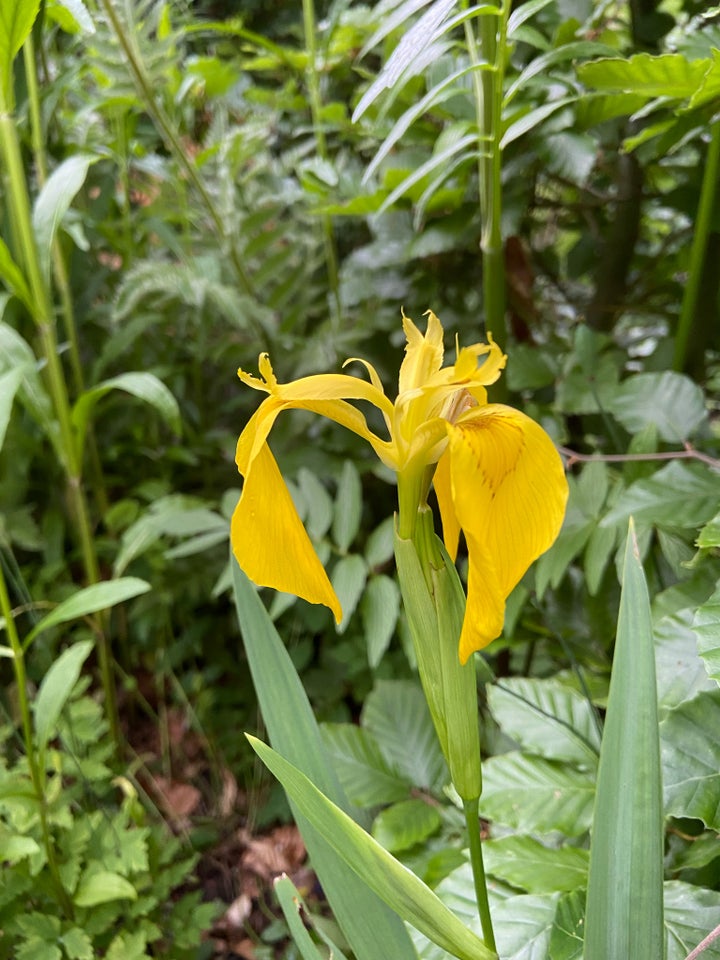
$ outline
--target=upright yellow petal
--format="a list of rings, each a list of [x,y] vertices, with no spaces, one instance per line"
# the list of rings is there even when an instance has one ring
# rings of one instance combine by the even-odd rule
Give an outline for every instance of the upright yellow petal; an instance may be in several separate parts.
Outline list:
[[[562,462],[550,438],[540,426],[521,412],[502,405],[492,404],[467,411],[456,424],[448,426],[452,501],[457,519],[465,533],[469,556],[468,603],[460,644],[460,656],[463,663],[472,651],[481,649],[502,632],[505,600],[532,562],[555,541],[563,520],[568,490]]]
[[[297,595],[312,603],[323,604],[331,609],[338,623],[342,617],[341,606],[324,569],[301,522],[276,462],[268,446],[264,443],[253,459],[244,481],[242,495],[233,515],[231,525],[231,541],[234,554],[241,568],[254,583]]]
[[[427,311],[428,321],[425,335],[423,335],[413,321],[402,312],[402,321],[407,340],[405,357],[402,362],[399,374],[399,395],[424,386],[429,379],[440,370],[444,356],[443,337],[443,329],[437,316],[431,311]]]

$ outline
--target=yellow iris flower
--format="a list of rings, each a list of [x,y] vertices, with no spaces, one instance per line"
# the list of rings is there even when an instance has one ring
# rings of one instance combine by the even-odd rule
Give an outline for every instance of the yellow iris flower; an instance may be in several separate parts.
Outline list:
[[[286,384],[277,382],[267,353],[259,356],[260,379],[240,370],[237,375],[248,386],[268,394],[243,431],[237,444],[236,461],[245,484],[232,520],[231,541],[238,563],[252,581],[329,607],[339,623],[342,613],[339,600],[300,520],[266,439],[280,411],[297,408],[315,412],[340,424],[367,440],[383,463],[398,474],[399,506],[398,535],[411,539],[418,509],[424,504],[432,480],[439,504],[445,544],[452,559],[456,556],[460,531],[465,533],[469,564],[467,605],[459,646],[460,661],[465,663],[472,652],[481,649],[502,633],[506,599],[532,562],[554,542],[562,524],[568,490],[562,463],[550,438],[536,422],[512,407],[487,402],[486,387],[498,379],[507,359],[493,341],[457,349],[456,363],[443,367],[443,327],[430,310],[425,335],[402,313],[407,349],[400,369],[398,396],[394,403],[386,396],[375,368],[360,359],[370,380],[342,374],[308,376]],[[389,438],[380,437],[369,428],[365,417],[350,401],[367,401],[381,411]]]

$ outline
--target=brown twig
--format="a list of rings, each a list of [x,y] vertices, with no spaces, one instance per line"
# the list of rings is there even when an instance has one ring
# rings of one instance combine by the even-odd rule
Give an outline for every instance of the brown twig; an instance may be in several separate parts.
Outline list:
[[[599,462],[620,463],[646,461],[667,461],[679,459],[693,459],[704,463],[712,469],[720,471],[720,461],[686,444],[684,450],[649,453],[625,454],[583,454],[563,446],[558,446],[559,452],[567,459],[566,468],[570,468],[577,463],[586,462]]]
[[[694,960],[709,946],[720,937],[720,924],[684,959],[687,960]]]

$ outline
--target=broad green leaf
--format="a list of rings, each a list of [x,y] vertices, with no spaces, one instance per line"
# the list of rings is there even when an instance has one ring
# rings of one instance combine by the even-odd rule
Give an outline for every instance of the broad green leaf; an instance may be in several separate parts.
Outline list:
[[[689,955],[716,925],[720,916],[720,892],[677,881],[671,881],[664,884],[665,906],[665,939],[666,949],[665,960],[685,960]],[[717,939],[702,952],[700,960],[720,960],[720,939]]]
[[[361,602],[360,608],[367,645],[368,661],[371,668],[376,669],[388,647],[394,632],[400,608],[400,592],[395,580],[382,574],[369,577]]]
[[[329,531],[333,518],[333,502],[327,490],[314,473],[304,467],[298,471],[297,480],[300,491],[305,501],[307,512],[304,523],[310,537],[314,540],[320,540]]]
[[[146,581],[133,577],[128,577],[114,580],[102,581],[79,590],[69,598],[63,601],[53,610],[39,621],[27,635],[25,639],[26,647],[41,633],[54,626],[71,621],[108,608],[149,591],[152,587]]]
[[[121,390],[153,406],[174,432],[179,435],[182,430],[180,411],[177,401],[169,389],[155,375],[145,372],[127,372],[107,380],[84,392],[77,400],[72,411],[72,420],[78,434],[80,449],[82,448],[89,420],[98,401],[112,390]]]
[[[704,77],[702,82],[691,98],[686,109],[690,110],[716,99],[720,96],[720,50],[713,48],[711,51],[711,64]]]
[[[612,508],[601,521],[602,526],[614,525],[633,516],[638,524],[665,524],[669,526],[691,528],[700,526],[717,512],[720,495],[717,479],[705,466],[672,461],[648,479],[638,481],[624,491]]]
[[[638,433],[649,424],[656,425],[660,438],[670,443],[682,443],[694,434],[708,420],[703,390],[687,377],[673,371],[665,371],[661,373],[641,373],[629,378],[620,385],[608,408],[620,423],[631,433]]]
[[[6,863],[13,864],[22,859],[40,853],[40,846],[32,837],[19,834],[13,834],[4,828],[0,829],[0,842],[4,860]]]
[[[720,512],[704,525],[700,532],[696,541],[697,547],[701,549],[711,549],[720,547]]]
[[[14,398],[22,382],[26,370],[22,367],[12,368],[5,372],[0,374],[0,452],[3,445],[7,428],[10,418]]]
[[[710,65],[710,60],[689,60],[682,54],[665,54],[658,56],[642,53],[626,58],[613,58],[601,59],[577,66],[578,76],[583,84],[595,90],[613,90],[636,94],[641,93],[648,97],[669,97],[675,99],[691,97],[700,86]]]
[[[364,553],[366,562],[371,571],[375,568],[380,567],[390,562],[393,557],[393,539],[394,517],[388,517],[372,531],[368,537]]]
[[[87,872],[81,879],[73,900],[76,906],[83,907],[90,907],[120,899],[137,900],[137,892],[132,884],[119,874],[108,871]]]
[[[567,846],[549,848],[530,836],[510,836],[483,843],[484,860],[486,872],[519,889],[531,893],[568,892],[586,887],[589,858],[588,850]]]
[[[65,930],[59,939],[63,946],[65,952],[70,960],[94,960],[95,956],[91,940],[87,933],[82,929],[78,927],[72,927],[69,929]]]
[[[424,883],[400,863],[328,798],[301,772],[278,753],[259,740],[248,735],[248,740],[260,758],[282,784],[288,795],[300,811],[324,836],[326,840],[367,885],[404,920],[411,924],[459,960],[496,960],[496,955],[450,911]]]
[[[491,758],[483,763],[483,791],[480,802],[481,816],[524,832],[541,834],[559,831],[571,837],[580,836],[590,828],[595,788],[594,776],[542,758],[526,756],[517,750]]]
[[[449,142],[429,159],[413,170],[385,199],[379,212],[383,213],[414,186],[436,170],[447,166],[450,161],[458,154],[463,154],[466,160],[471,160],[475,155],[466,148],[476,145],[477,137],[474,133],[454,139],[449,138]]]
[[[0,236],[0,279],[9,291],[21,301],[31,315],[35,315],[35,307],[31,293],[23,273],[12,257],[11,253],[4,240]]]
[[[709,676],[702,658],[702,645],[697,628],[698,620],[693,624],[695,609],[685,608],[657,619],[654,628],[654,643],[659,707],[664,711],[675,708],[701,691],[714,689],[715,685]],[[703,608],[698,611],[699,617]]]
[[[621,93],[611,93],[609,94],[586,94],[578,100],[575,110],[576,124],[577,129],[586,130],[620,116],[630,116],[642,107],[648,99],[641,94]]]
[[[336,627],[338,633],[344,633],[363,593],[367,578],[367,569],[364,559],[359,555],[355,554],[341,558],[333,569],[331,577],[332,586],[340,602],[343,614],[341,622]]]
[[[693,627],[697,640],[698,651],[704,662],[709,677],[720,683],[720,586],[713,594],[697,611]]]
[[[677,817],[689,817],[701,820],[711,829],[720,830],[720,690],[702,691],[691,700],[684,702],[666,716],[661,725],[664,788],[666,812]]]
[[[81,31],[88,35],[95,33],[95,27],[91,16],[83,0],[47,0],[47,14],[60,25],[62,29],[69,33],[76,33]]]
[[[254,587],[231,557],[237,615],[253,680],[264,722],[271,741],[294,761],[325,793],[346,811],[351,809],[327,754],[307,697],[290,658]],[[313,865],[333,912],[358,960],[375,960],[386,953],[398,960],[417,960],[411,941],[402,923],[355,874],[327,844],[324,829],[316,829],[295,809],[295,814]],[[366,922],[366,917],[372,917],[372,924]]]
[[[535,128],[554,113],[566,106],[575,102],[575,96],[558,99],[522,113],[519,118],[511,123],[504,132],[500,144],[501,151],[510,144]]]
[[[398,773],[405,781],[417,788],[440,791],[448,780],[448,772],[432,722],[425,698],[419,685],[413,681],[391,680],[379,680],[365,699],[361,717],[362,726],[373,735],[391,770]]]
[[[356,467],[351,461],[345,461],[340,477],[335,501],[333,522],[332,526],[333,540],[343,554],[347,551],[357,535],[362,513],[362,487],[360,477]]]
[[[414,783],[396,774],[387,763],[374,737],[366,730],[354,724],[344,723],[326,723],[321,728],[327,751],[342,785],[352,803],[364,808],[395,802],[406,798]]]
[[[291,936],[303,960],[323,960],[324,956],[313,941],[300,915],[301,909],[307,915],[305,905],[297,889],[288,876],[284,875],[274,881],[273,887],[284,916],[289,928]]]
[[[611,957],[663,957],[663,904],[662,899],[664,834],[655,665],[650,604],[632,521],[627,538],[618,624],[609,696],[601,749],[593,823],[585,934],[585,960],[606,960]]]
[[[193,537],[213,534],[213,538],[227,537],[227,520],[207,507],[201,505],[198,499],[175,494],[157,499],[142,516],[123,532],[120,549],[114,561],[114,575],[119,576],[132,561],[163,537]]]
[[[532,59],[513,82],[509,86],[504,96],[504,105],[508,104],[519,90],[526,86],[534,77],[546,75],[550,67],[572,60],[597,57],[604,54],[613,54],[612,48],[605,44],[592,41],[584,40],[565,44]],[[523,4],[517,11],[524,10],[529,4]]]
[[[22,383],[19,389],[19,398],[30,414],[53,441],[57,441],[58,433],[51,402],[38,373],[38,362],[32,349],[19,333],[7,324],[0,324],[0,370],[13,370],[22,369],[23,373]]]
[[[442,821],[437,808],[418,798],[412,798],[394,804],[381,811],[374,820],[371,832],[373,837],[386,849],[393,853],[402,851],[426,840],[439,830]]]
[[[499,956],[504,960],[574,960],[580,956],[579,952],[549,952],[552,943],[557,944],[563,934],[581,949],[582,942],[577,940],[577,934],[583,935],[583,897],[577,893],[566,894],[528,895],[493,897],[493,886],[490,882],[491,912]],[[466,864],[456,869],[437,886],[437,894],[446,904],[469,928],[477,930],[479,926],[470,865]],[[415,931],[413,935],[421,960],[447,960],[447,955]]]
[[[0,81],[4,98],[10,104],[11,100],[12,76],[12,66],[15,57],[29,35],[39,10],[41,0],[3,0],[0,4]]]
[[[89,166],[100,158],[85,154],[75,154],[64,161],[56,168],[45,183],[35,201],[32,219],[40,265],[45,281],[49,283],[52,245],[61,221],[76,195],[84,184]]]
[[[509,678],[487,687],[488,702],[494,717],[504,732],[519,744],[526,752],[554,760],[562,760],[592,769],[596,766],[600,749],[599,727],[591,705],[585,697],[563,684],[553,680],[539,680],[527,678]]]
[[[35,720],[36,745],[41,758],[49,741],[55,732],[57,721],[79,677],[82,666],[93,648],[93,641],[83,641],[70,646],[55,660],[43,679],[33,705]]]

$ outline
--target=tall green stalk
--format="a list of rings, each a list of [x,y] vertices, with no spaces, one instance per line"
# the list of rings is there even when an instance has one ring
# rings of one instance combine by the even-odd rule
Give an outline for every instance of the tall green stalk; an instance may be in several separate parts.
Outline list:
[[[711,127],[711,138],[705,163],[698,212],[693,234],[687,280],[685,287],[676,337],[673,364],[675,370],[680,371],[684,369],[700,291],[704,263],[715,203],[718,179],[720,175],[720,121],[716,120]]]
[[[303,0],[303,16],[306,52],[308,60],[306,75],[310,106],[317,153],[322,160],[328,161],[327,145],[321,113],[322,106],[319,77],[317,65],[317,51],[315,13],[313,0]],[[334,332],[339,330],[341,310],[337,256],[331,217],[323,213],[321,217],[328,279],[334,311],[331,319]]]
[[[68,919],[73,917],[73,907],[72,902],[62,882],[48,821],[45,785],[45,771],[41,770],[35,745],[33,725],[27,691],[27,680],[23,647],[18,636],[5,578],[2,560],[0,558],[0,611],[5,621],[5,629],[12,652],[12,662],[17,690],[17,702],[21,717],[24,745],[34,793],[37,801],[44,846],[51,878],[58,902]]]
[[[486,326],[503,349],[506,341],[505,294],[505,272],[503,242],[501,225],[502,205],[501,171],[502,165],[501,134],[502,107],[507,23],[510,7],[508,0],[503,0],[498,14],[479,17],[479,45],[472,20],[465,21],[465,37],[471,64],[476,68],[473,73],[476,120],[478,131],[478,172],[481,227],[481,245],[484,307]]]
[[[82,485],[82,461],[71,419],[69,392],[60,360],[51,295],[42,273],[33,230],[30,201],[15,121],[4,94],[0,88],[0,150],[7,181],[7,200],[19,247],[18,254],[32,298],[33,314],[46,365],[46,377],[57,423],[57,433],[54,437],[54,446],[67,477],[67,490],[86,579],[89,583],[99,582],[100,575],[87,500]],[[117,746],[121,742],[108,638],[101,632],[98,642],[98,656],[107,715],[112,734]]]

